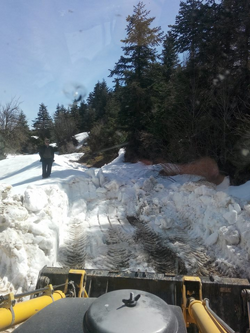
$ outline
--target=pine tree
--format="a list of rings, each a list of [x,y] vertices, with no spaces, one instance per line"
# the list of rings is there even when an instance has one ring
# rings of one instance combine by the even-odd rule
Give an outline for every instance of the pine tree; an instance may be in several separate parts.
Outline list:
[[[176,50],[180,53],[184,53],[187,59],[186,66],[189,70],[193,83],[199,85],[209,79],[215,78],[218,73],[218,69],[222,66],[223,59],[222,40],[222,35],[226,32],[221,27],[221,19],[220,6],[213,0],[202,1],[200,0],[188,0],[185,2],[181,1],[180,6],[179,14],[177,15],[175,25],[171,25],[171,36],[175,39]],[[199,83],[199,77],[202,77],[200,81]]]
[[[157,57],[157,52],[156,47],[162,43],[163,37],[163,32],[160,27],[150,28],[151,23],[153,22],[155,18],[148,18],[150,11],[147,11],[143,2],[139,2],[134,8],[134,12],[132,16],[129,15],[126,19],[128,23],[126,29],[128,37],[121,41],[126,45],[122,49],[125,53],[116,64],[114,70],[110,70],[110,77],[117,76],[115,82],[117,81],[124,85],[134,81],[138,82],[143,87],[146,72],[150,65],[156,61]]]
[[[62,115],[68,114],[67,113],[67,109],[63,106],[65,105],[61,105],[57,104],[56,110],[54,114],[54,120],[55,120]]]
[[[103,155],[107,157],[115,157],[117,152],[117,145],[123,144],[126,139],[126,132],[122,131],[119,127],[118,119],[118,115],[120,110],[120,105],[119,101],[114,94],[108,99],[107,104],[105,108],[105,116],[101,119],[95,123],[90,132],[88,140],[88,144],[92,152],[100,151],[101,149]]]
[[[122,49],[124,54],[116,64],[114,70],[110,70],[110,77],[114,76],[116,85],[119,86],[119,96],[121,105],[120,118],[120,123],[124,130],[131,132],[130,140],[133,146],[138,145],[138,133],[146,129],[151,120],[152,105],[151,96],[152,75],[151,77],[152,66],[157,62],[158,56],[156,47],[162,43],[163,39],[163,33],[160,27],[151,28],[150,26],[155,18],[148,18],[150,12],[145,9],[145,5],[140,1],[134,8],[133,15],[129,15],[126,19],[128,23],[126,28],[127,36],[122,42],[126,45]]]
[[[58,104],[55,111],[54,116],[53,135],[57,143],[59,148],[66,145],[73,140],[73,136],[78,132],[76,121],[74,116],[72,113],[72,109],[66,109],[63,104],[61,106]]]
[[[165,76],[167,83],[170,79],[172,74],[173,74],[177,67],[179,63],[178,56],[178,54],[176,50],[175,41],[173,35],[169,32],[168,32],[165,37],[163,44],[163,48],[161,57],[163,65],[164,76]]]
[[[224,16],[224,20],[222,20],[223,28],[227,25],[223,23],[228,23],[227,29],[228,31],[227,41],[228,45],[227,60],[231,62],[230,70],[231,70],[233,74],[237,76],[236,80],[238,81],[239,85],[238,84],[239,89],[238,92],[243,100],[245,99],[245,95],[249,95],[248,88],[250,81],[250,12],[250,4],[249,0],[222,0],[222,8]]]
[[[80,123],[79,130],[82,132],[89,132],[91,129],[95,121],[95,113],[93,109],[89,107],[87,103],[83,101],[80,104],[79,109]]]
[[[17,120],[17,124],[15,128],[16,146],[18,146],[18,151],[21,152],[27,152],[27,148],[29,144],[31,133],[30,135],[30,130],[28,124],[28,122],[26,116],[22,110],[21,110]]]
[[[107,104],[109,98],[110,92],[110,90],[107,85],[104,79],[102,82],[99,82],[95,85],[94,90],[92,93],[90,93],[87,99],[88,107],[92,108],[95,112],[95,120],[97,121],[105,116],[105,108]]]
[[[249,70],[249,44],[245,42],[249,40],[249,1],[224,0],[220,5],[213,0],[200,1],[196,0],[188,0],[185,2],[181,1],[179,13],[176,19],[176,23],[171,28],[171,32],[175,40],[178,52],[187,54],[187,60],[182,69],[182,79],[178,81],[178,88],[177,93],[179,105],[183,105],[182,112],[178,112],[178,103],[175,108],[180,119],[186,119],[186,125],[178,130],[186,135],[174,141],[183,143],[186,147],[185,152],[189,151],[188,146],[192,148],[194,157],[206,154],[215,157],[224,166],[228,160],[235,138],[234,129],[237,125],[238,111],[243,110],[247,111],[248,99],[247,87],[250,85],[248,80]],[[181,96],[178,91],[182,91]]]
[[[39,111],[38,112],[37,117],[33,122],[33,127],[35,131],[36,135],[38,135],[40,139],[44,140],[47,136],[47,138],[50,138],[51,134],[51,131],[53,126],[53,122],[51,117],[48,112],[47,108],[42,102],[39,107]]]
[[[200,7],[202,4],[202,0],[187,0],[186,2],[182,1],[180,3],[180,7],[178,15],[176,17],[175,24],[171,26],[172,35],[175,39],[176,44],[178,47],[178,51],[181,53],[188,51],[192,59],[197,51],[197,46],[200,41],[200,36],[201,32],[200,27]]]
[[[72,119],[73,122],[74,120],[76,131],[78,132],[80,131],[81,123],[81,118],[79,110],[79,107],[77,103],[73,103],[70,108],[69,113],[70,111],[70,116]]]

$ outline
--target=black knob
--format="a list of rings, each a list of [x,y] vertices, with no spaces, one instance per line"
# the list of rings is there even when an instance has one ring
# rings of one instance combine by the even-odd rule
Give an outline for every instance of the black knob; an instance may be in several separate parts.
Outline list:
[[[135,306],[141,295],[139,293],[138,295],[134,297],[134,293],[132,291],[130,294],[130,298],[128,300],[124,299],[122,301],[125,305],[126,306],[131,307]]]

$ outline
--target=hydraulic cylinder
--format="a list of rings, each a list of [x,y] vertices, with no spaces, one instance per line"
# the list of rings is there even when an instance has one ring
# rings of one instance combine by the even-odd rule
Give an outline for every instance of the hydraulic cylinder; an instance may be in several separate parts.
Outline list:
[[[9,308],[3,308],[5,307],[0,308],[0,331],[1,331],[9,327],[20,323],[26,320],[54,301],[56,301],[60,299],[65,298],[65,294],[62,291],[58,290],[54,291],[52,295],[46,295],[34,298],[30,300],[18,303],[17,303]]]

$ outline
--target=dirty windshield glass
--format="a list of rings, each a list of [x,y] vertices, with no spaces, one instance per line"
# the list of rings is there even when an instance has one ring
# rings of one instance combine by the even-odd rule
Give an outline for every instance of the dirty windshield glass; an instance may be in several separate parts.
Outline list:
[[[0,63],[0,296],[12,292],[18,294],[46,286],[47,277],[39,280],[43,266],[103,272],[121,272],[143,277],[153,274],[158,278],[169,276],[197,276],[216,283],[224,279],[243,279],[246,283],[250,277],[250,29],[250,2],[245,0],[152,0],[148,1],[124,0],[34,0],[0,0]],[[239,322],[246,320],[247,308],[237,304]],[[228,296],[229,289],[221,285],[223,292]],[[228,315],[236,330],[241,330]],[[78,294],[74,288],[70,291],[71,296]]]

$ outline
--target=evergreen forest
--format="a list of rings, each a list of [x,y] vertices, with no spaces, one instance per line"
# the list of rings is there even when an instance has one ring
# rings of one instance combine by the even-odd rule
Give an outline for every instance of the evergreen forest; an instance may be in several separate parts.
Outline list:
[[[75,144],[74,135],[81,132],[89,132],[86,151],[89,155],[99,153],[112,159],[120,147],[126,147],[126,161],[131,162],[146,159],[156,163],[162,160],[173,163],[187,163],[202,157],[210,157],[216,160],[222,173],[229,175],[233,184],[240,184],[250,179],[250,0],[188,0],[180,2],[179,13],[167,32],[154,25],[155,18],[151,16],[144,3],[140,2],[131,9],[131,14],[126,19],[127,23],[120,57],[111,69],[109,75],[113,80],[113,86],[109,88],[104,78],[98,81],[86,99],[78,98],[69,108],[58,103],[52,118],[43,102],[38,107],[38,111],[31,130],[17,99],[13,99],[8,103],[0,106],[0,158],[4,158],[7,153],[35,153],[46,136],[56,142],[60,153],[72,152]]]

